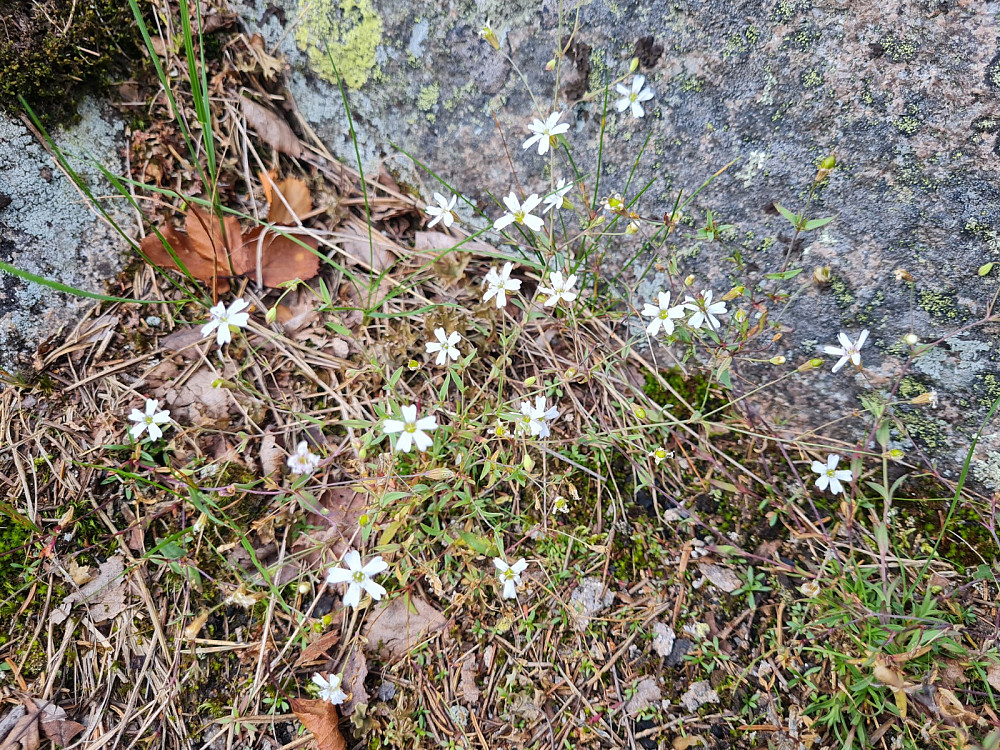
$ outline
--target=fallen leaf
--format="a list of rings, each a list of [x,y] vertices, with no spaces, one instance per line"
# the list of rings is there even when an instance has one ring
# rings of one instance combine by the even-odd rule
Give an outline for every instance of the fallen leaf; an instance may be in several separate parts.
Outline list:
[[[372,229],[370,235],[368,231],[360,231],[357,227],[347,226],[336,237],[344,254],[352,261],[377,273],[386,269],[393,263],[395,256],[388,250],[394,244],[376,230]]]
[[[996,690],[1000,691],[1000,663],[994,662],[987,668],[986,677],[987,682]]]
[[[279,471],[285,460],[285,453],[284,449],[278,446],[275,436],[271,434],[265,434],[262,438],[260,447],[258,453],[261,466],[261,471],[264,476],[269,476]]]
[[[684,737],[678,736],[672,742],[673,750],[688,750],[689,748],[701,746],[705,744],[704,739],[699,735],[689,735]]]
[[[295,663],[295,667],[299,667],[329,658],[328,651],[339,642],[340,634],[336,631],[331,630],[321,635],[314,641],[305,647]]]
[[[406,655],[428,635],[443,629],[447,619],[436,608],[421,599],[404,595],[378,606],[367,621],[364,633],[368,642],[366,646],[387,661],[395,661]]]
[[[286,154],[294,158],[299,158],[302,154],[301,144],[287,122],[269,109],[243,96],[241,103],[244,115],[248,125],[256,132],[263,142],[276,151]]]
[[[229,277],[246,272],[248,262],[242,247],[242,236],[239,224],[235,217],[227,216],[221,225],[218,218],[193,205],[185,215],[185,233],[166,224],[160,227],[159,234],[148,234],[140,243],[141,251],[148,261],[163,268],[185,271],[196,279],[206,282],[216,280],[218,291],[223,292],[230,288]]]
[[[462,693],[464,701],[470,705],[477,705],[480,699],[481,692],[476,682],[477,672],[475,658],[469,658],[464,661],[461,668],[459,687]]]
[[[709,564],[699,564],[698,569],[713,585],[722,591],[728,593],[732,593],[741,587],[742,583],[734,571],[717,565]]]
[[[184,628],[183,635],[186,640],[193,640],[196,638],[207,621],[210,614],[209,610],[205,610],[196,617]]]
[[[336,707],[326,701],[292,698],[289,702],[293,712],[307,730],[314,735],[318,750],[345,750],[346,742],[339,728],[339,719]]]
[[[95,576],[93,569],[89,566],[82,566],[74,560],[70,560],[66,566],[66,571],[69,575],[75,585],[81,586],[92,580]]]
[[[341,709],[344,716],[349,716],[354,712],[356,707],[368,704],[370,699],[365,689],[364,684],[368,674],[367,662],[364,655],[356,645],[350,651],[341,669],[342,677],[342,689],[349,694],[348,700],[343,703]]]
[[[86,605],[91,622],[98,624],[114,618],[125,609],[124,559],[120,556],[114,556],[101,564],[96,577],[85,585],[65,597],[59,608],[52,610],[50,617],[50,622],[57,625],[65,621],[69,616],[71,609],[78,604]]]
[[[576,630],[582,632],[586,629],[593,617],[602,611],[614,601],[615,594],[609,590],[599,578],[583,578],[572,593],[569,608],[573,624]]]
[[[249,260],[248,274],[252,279],[256,274],[257,258],[260,257],[261,279],[265,287],[276,287],[283,283],[294,280],[307,280],[317,276],[319,269],[319,257],[316,252],[319,244],[313,237],[297,234],[288,236],[263,227],[256,227],[244,236],[245,247]]]
[[[310,191],[305,182],[297,178],[287,178],[275,184],[266,173],[262,173],[261,180],[266,186],[265,192],[269,203],[268,221],[278,224],[287,225],[295,225],[301,222],[301,218],[312,210],[312,199]]]
[[[87,727],[82,724],[68,719],[65,710],[53,703],[24,696],[22,705],[11,710],[0,722],[0,750],[36,750],[40,745],[42,736],[59,746],[66,746]]]

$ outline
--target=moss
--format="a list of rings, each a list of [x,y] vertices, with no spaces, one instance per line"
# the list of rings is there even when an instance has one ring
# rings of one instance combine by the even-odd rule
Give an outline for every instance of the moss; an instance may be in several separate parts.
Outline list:
[[[841,279],[837,277],[833,277],[830,281],[830,288],[834,296],[836,303],[842,308],[850,307],[855,302],[855,297],[850,291],[846,283]]]
[[[115,0],[91,0],[75,3],[52,0],[7,0],[3,5],[4,24],[0,28],[0,108],[19,110],[21,106],[17,96],[22,96],[46,124],[69,124],[74,119],[76,106],[84,95],[102,89],[128,59],[137,55],[137,27],[128,4]]]
[[[700,409],[703,402],[706,410],[713,410],[722,406],[725,402],[712,390],[712,381],[706,376],[702,374],[695,374],[685,379],[683,374],[678,368],[660,371],[661,377],[686,401],[694,407]],[[646,375],[643,391],[652,401],[660,406],[672,406],[677,404],[676,398],[668,389],[661,386],[659,381],[652,373]]]
[[[370,0],[317,0],[306,5],[304,14],[295,32],[296,43],[306,53],[312,70],[330,82],[337,82],[338,74],[349,88],[357,89],[364,85],[376,70],[376,48],[382,42],[384,26],[381,18]]]

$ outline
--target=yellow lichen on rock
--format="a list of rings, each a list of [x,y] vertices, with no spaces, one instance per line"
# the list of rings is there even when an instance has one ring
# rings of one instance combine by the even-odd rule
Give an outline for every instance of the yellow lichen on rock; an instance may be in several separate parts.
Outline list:
[[[370,0],[302,0],[302,17],[295,33],[296,44],[307,54],[311,70],[323,78],[336,83],[338,72],[347,87],[357,89],[364,85],[376,68],[376,49],[383,37],[383,21]]]

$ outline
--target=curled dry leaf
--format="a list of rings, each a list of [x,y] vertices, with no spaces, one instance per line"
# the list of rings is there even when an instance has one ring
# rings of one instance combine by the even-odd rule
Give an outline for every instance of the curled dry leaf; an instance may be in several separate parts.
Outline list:
[[[287,122],[269,109],[244,97],[241,100],[242,109],[248,125],[252,128],[265,143],[275,150],[298,159],[302,154],[302,146]]]
[[[338,727],[339,719],[336,707],[326,701],[292,698],[290,702],[292,710],[305,728],[313,734],[319,750],[345,750],[346,742]]]
[[[341,668],[343,676],[342,687],[349,696],[348,700],[343,703],[341,707],[344,716],[349,716],[354,712],[356,707],[368,704],[370,700],[364,686],[368,673],[367,662],[363,652],[355,645],[350,651]]]
[[[297,229],[295,237],[266,227],[255,227],[244,234],[236,217],[226,216],[221,223],[217,217],[193,205],[185,214],[185,232],[165,224],[158,229],[163,241],[155,233],[143,238],[140,249],[150,262],[164,268],[185,271],[198,280],[215,284],[219,292],[229,291],[232,277],[242,275],[256,278],[259,266],[262,283],[270,288],[295,279],[307,280],[316,276],[319,270],[318,242]],[[308,188],[303,181],[291,177],[274,184],[269,176],[262,173],[261,177],[270,205],[268,220],[274,224],[291,225],[310,212],[313,203]]]
[[[84,725],[68,719],[64,709],[47,701],[24,696],[21,705],[14,708],[0,720],[0,750],[36,750],[40,747],[42,735],[56,746],[66,746],[85,729]]]

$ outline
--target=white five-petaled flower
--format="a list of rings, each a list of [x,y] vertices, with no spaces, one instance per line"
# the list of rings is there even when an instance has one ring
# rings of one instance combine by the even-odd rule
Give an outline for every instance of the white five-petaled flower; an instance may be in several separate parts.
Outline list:
[[[523,148],[527,149],[537,142],[539,155],[544,155],[555,142],[557,136],[568,131],[570,127],[568,123],[558,123],[562,112],[552,112],[545,121],[536,118],[528,127],[532,134],[523,144]]]
[[[386,593],[386,589],[376,582],[372,578],[388,569],[389,565],[379,556],[372,557],[366,564],[362,565],[360,554],[355,550],[349,550],[344,556],[343,561],[348,568],[337,567],[331,568],[328,572],[326,582],[330,584],[348,583],[348,589],[343,598],[343,605],[347,607],[357,607],[360,603],[362,591],[366,592],[375,600],[380,600]]]
[[[573,183],[567,184],[564,178],[560,178],[557,183],[555,190],[544,198],[543,214],[547,214],[551,209],[564,207],[566,200],[565,196],[575,187]]]
[[[138,409],[132,409],[128,419],[136,423],[128,430],[134,439],[139,439],[143,432],[148,432],[149,440],[158,440],[162,435],[162,430],[159,425],[168,423],[170,419],[168,410],[159,410],[159,400],[146,398],[145,403],[145,412]]]
[[[727,313],[726,301],[712,302],[713,291],[702,291],[696,299],[686,295],[683,307],[693,312],[688,320],[688,324],[695,329],[701,328],[704,323],[712,330],[719,330],[720,323],[716,316]]]
[[[832,367],[832,372],[836,373],[849,361],[857,368],[861,368],[861,358],[860,351],[866,342],[869,335],[869,329],[863,329],[860,334],[856,343],[852,343],[848,336],[842,332],[838,336],[841,346],[824,346],[823,351],[827,354],[840,357],[839,361]]]
[[[573,302],[577,297],[577,293],[572,290],[575,285],[578,277],[574,274],[564,278],[561,272],[556,271],[549,274],[549,281],[550,287],[540,286],[538,290],[541,294],[549,295],[548,299],[543,303],[545,307],[557,305],[560,301]]]
[[[641,315],[652,318],[645,329],[650,336],[655,336],[662,328],[665,334],[672,334],[675,328],[674,320],[683,318],[685,314],[683,305],[670,306],[671,295],[670,291],[660,291],[657,296],[658,304],[645,303]]]
[[[500,272],[494,267],[486,274],[485,279],[486,288],[482,300],[486,302],[495,297],[495,304],[498,309],[505,307],[507,302],[506,296],[507,292],[514,292],[520,289],[521,281],[517,279],[511,279],[510,275],[513,264],[507,261]]]
[[[535,403],[534,407],[527,401],[521,402],[521,414],[518,421],[518,427],[522,430],[528,430],[532,436],[543,438],[550,436],[549,422],[558,418],[559,412],[555,404],[551,407],[546,407],[546,399],[543,394],[535,397]]]
[[[544,226],[543,218],[530,214],[541,202],[540,196],[534,193],[528,196],[523,203],[518,201],[515,194],[512,192],[502,200],[509,210],[493,224],[493,228],[498,231],[513,223],[525,225],[533,231],[541,231]]]
[[[306,441],[300,441],[297,445],[295,452],[291,454],[287,460],[287,465],[292,474],[299,475],[304,475],[311,474],[318,467],[320,460],[320,456],[311,452]]]
[[[826,464],[815,460],[811,464],[811,470],[819,475],[815,482],[816,486],[822,491],[828,488],[834,496],[844,491],[842,483],[852,481],[853,477],[852,471],[848,469],[840,470],[836,468],[841,456],[836,454],[829,454]]]
[[[234,329],[247,327],[249,320],[249,313],[242,311],[249,307],[249,303],[240,298],[231,303],[228,308],[221,301],[209,310],[210,319],[202,328],[202,336],[208,336],[215,330],[217,345],[221,347],[232,341],[232,333]]]
[[[507,599],[515,599],[517,595],[517,588],[521,581],[520,574],[527,568],[528,564],[524,558],[517,560],[513,565],[509,565],[506,561],[499,557],[493,558],[493,563],[497,571],[498,578],[503,585],[502,598]]]
[[[641,103],[653,99],[654,93],[649,87],[645,87],[646,79],[642,74],[633,76],[631,90],[621,83],[616,85],[616,90],[623,96],[616,101],[616,107],[619,112],[623,112],[631,107],[631,113],[634,118],[643,118],[645,111]]]
[[[460,334],[456,330],[446,335],[445,329],[440,327],[435,329],[434,334],[438,341],[430,341],[425,344],[425,349],[427,354],[438,353],[435,362],[438,366],[445,364],[449,358],[453,360],[458,360],[460,356],[460,352],[457,345],[461,338]]]
[[[402,420],[389,419],[385,420],[382,430],[386,434],[400,433],[395,444],[395,450],[409,453],[414,443],[419,451],[425,451],[432,445],[433,441],[428,432],[437,428],[436,417],[432,415],[418,419],[416,405],[409,405],[401,407]]]
[[[554,499],[552,507],[552,513],[568,513],[570,509],[568,499],[561,495]]]
[[[433,196],[438,205],[428,205],[425,209],[426,213],[434,218],[428,223],[427,227],[429,228],[434,226],[439,222],[443,221],[445,227],[450,228],[456,219],[456,215],[453,211],[457,201],[457,195],[452,195],[450,201],[441,194],[436,191]]]
[[[347,700],[348,696],[342,689],[342,682],[343,678],[342,674],[336,674],[325,678],[319,673],[313,673],[311,680],[319,688],[318,695],[319,699],[328,702],[333,705],[338,705],[343,703]]]
[[[671,451],[669,451],[663,447],[659,447],[650,452],[649,456],[654,459],[655,464],[658,465],[668,458],[672,458],[675,454]]]

